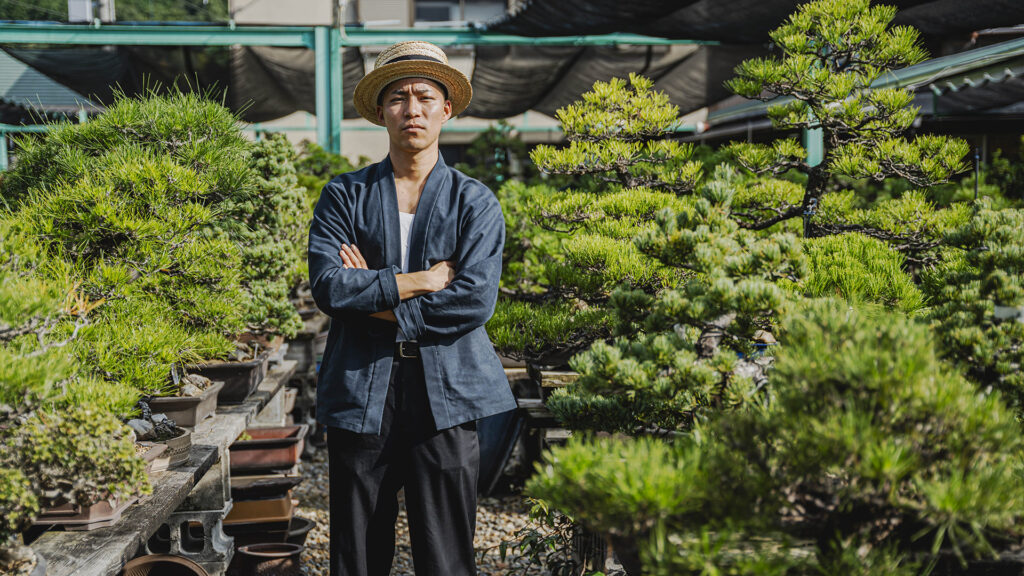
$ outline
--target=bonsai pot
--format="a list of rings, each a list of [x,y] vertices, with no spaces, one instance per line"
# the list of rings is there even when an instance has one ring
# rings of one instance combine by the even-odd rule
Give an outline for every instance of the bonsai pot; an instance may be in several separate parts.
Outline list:
[[[233,524],[223,524],[223,530],[226,535],[232,537],[235,547],[261,543],[282,543],[286,541],[289,532],[290,520],[279,520],[271,522],[241,522]]]
[[[291,468],[296,464],[303,450],[304,439],[308,431],[308,425],[303,424],[294,426],[259,428],[250,428],[245,431],[253,439],[235,442],[229,447],[230,455],[230,468],[232,475],[242,472],[253,472]]]
[[[81,506],[70,503],[55,507],[43,509],[40,514],[32,523],[37,526],[49,526],[60,525],[70,531],[87,531],[116,524],[120,519],[122,512],[129,506],[137,501],[137,496],[122,500],[112,499],[99,501],[89,506]]]
[[[188,461],[190,456],[191,442],[191,431],[177,426],[178,435],[169,439],[156,441],[157,443],[166,445],[167,449],[161,456],[157,458],[154,464],[154,469],[165,464],[161,461],[166,459],[166,467],[174,467],[179,465]]]
[[[213,362],[205,364],[185,366],[187,370],[201,375],[215,381],[223,381],[223,386],[216,397],[219,404],[237,404],[243,402],[259,385],[266,372],[266,367],[269,361],[269,352],[265,350],[254,359],[238,362]]]
[[[317,524],[314,520],[293,516],[289,527],[286,542],[302,546],[304,543],[309,533]]]
[[[271,498],[279,498],[288,494],[289,490],[301,483],[303,478],[299,476],[289,476],[276,474],[268,475],[242,476],[231,476],[230,481],[232,499],[235,501]]]
[[[152,442],[138,442],[137,445],[145,449],[140,455],[146,463],[146,470],[147,474],[151,474],[162,471],[167,469],[169,462],[166,458],[158,460],[169,447],[165,444],[160,444]]]
[[[152,554],[138,557],[130,561],[124,566],[123,576],[208,576],[208,572],[200,565],[193,561],[184,557],[166,554]]]
[[[287,543],[269,543],[265,544],[254,544],[238,547],[229,574],[233,574],[249,576],[298,576],[300,572],[300,555],[304,546]]]
[[[223,521],[225,525],[233,525],[251,523],[283,522],[290,523],[294,510],[294,505],[289,491],[282,497],[262,499],[234,501],[230,511]]]
[[[218,394],[225,385],[224,381],[216,381],[199,396],[191,397],[187,396],[157,397],[152,399],[149,404],[154,413],[163,413],[181,427],[193,428],[207,417],[213,415],[217,406]]]
[[[288,491],[282,496],[269,499],[234,501],[231,510],[223,522],[223,528],[226,535],[233,536],[235,547],[257,543],[282,543],[286,540],[295,506]]]

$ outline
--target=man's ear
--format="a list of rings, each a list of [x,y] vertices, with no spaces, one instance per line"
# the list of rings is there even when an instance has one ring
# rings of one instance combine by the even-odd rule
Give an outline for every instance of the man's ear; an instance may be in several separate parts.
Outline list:
[[[376,113],[378,121],[382,123],[384,122],[383,111],[383,106],[379,105],[377,106],[376,107]]]
[[[452,105],[450,100],[445,100],[444,110],[445,116],[445,121],[450,120],[452,116]]]

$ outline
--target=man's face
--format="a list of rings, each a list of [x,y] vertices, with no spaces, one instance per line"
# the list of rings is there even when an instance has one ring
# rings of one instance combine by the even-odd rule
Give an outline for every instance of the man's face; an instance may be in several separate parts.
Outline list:
[[[382,92],[381,104],[377,108],[378,117],[386,126],[392,146],[412,152],[423,150],[438,142],[441,126],[451,117],[451,102],[446,99],[440,86],[431,80],[420,78],[409,78],[396,81],[388,85]]]

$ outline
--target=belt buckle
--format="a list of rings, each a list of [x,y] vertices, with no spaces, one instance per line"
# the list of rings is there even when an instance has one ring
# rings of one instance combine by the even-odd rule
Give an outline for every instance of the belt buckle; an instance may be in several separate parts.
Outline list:
[[[406,341],[404,341],[399,343],[399,358],[412,359],[417,358],[417,355],[413,354],[406,354]]]

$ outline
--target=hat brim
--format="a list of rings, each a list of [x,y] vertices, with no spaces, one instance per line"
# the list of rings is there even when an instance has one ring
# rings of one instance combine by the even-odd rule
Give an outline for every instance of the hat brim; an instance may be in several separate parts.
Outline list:
[[[375,69],[361,79],[354,90],[353,103],[358,113],[367,120],[378,125],[384,125],[377,117],[377,98],[381,91],[393,82],[401,79],[423,77],[440,83],[448,89],[448,99],[452,104],[452,117],[456,116],[467,108],[472,97],[472,88],[468,79],[463,73],[452,67],[442,63],[424,60],[407,60],[387,64]]]

